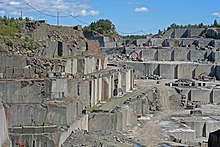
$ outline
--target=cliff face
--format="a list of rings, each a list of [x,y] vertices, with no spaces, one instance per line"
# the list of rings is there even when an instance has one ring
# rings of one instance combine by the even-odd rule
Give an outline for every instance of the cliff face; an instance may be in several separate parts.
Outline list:
[[[7,124],[5,112],[5,110],[2,103],[0,101],[0,119],[1,117],[0,122],[0,146],[4,147],[8,147],[10,144],[8,133]]]

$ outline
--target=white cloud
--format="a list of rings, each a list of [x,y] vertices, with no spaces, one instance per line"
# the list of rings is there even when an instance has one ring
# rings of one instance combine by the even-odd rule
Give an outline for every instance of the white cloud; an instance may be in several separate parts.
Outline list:
[[[220,17],[220,13],[216,12],[215,12],[211,14],[211,16],[218,17]]]
[[[141,8],[135,8],[135,10],[134,11],[138,13],[149,12],[150,11],[149,8],[143,7],[139,7]]]
[[[100,13],[101,12],[97,11],[91,10],[88,14],[91,16],[98,16]]]
[[[87,12],[87,10],[81,10],[80,12],[74,13],[73,12],[73,16],[95,16],[99,15],[99,11],[96,11],[92,10]]]
[[[9,4],[12,5],[20,5],[21,3],[20,2],[10,1]]]
[[[0,15],[5,14],[5,11],[0,11]]]
[[[0,0],[1,1],[6,4],[1,4],[0,2],[0,9],[6,11],[11,11],[12,14],[16,14],[15,10],[16,11],[20,11],[21,10],[26,14],[35,15],[32,13],[38,13],[35,9],[39,10],[40,11],[49,15],[56,15],[58,11],[60,14],[60,16],[73,14],[77,14],[83,16],[94,16],[99,15],[99,11],[95,10],[91,10],[91,6],[87,3],[90,1],[86,0],[80,0],[82,1],[74,0],[70,0],[72,1],[66,0],[21,0],[18,2],[15,0]],[[29,4],[29,6],[27,5],[25,4]]]

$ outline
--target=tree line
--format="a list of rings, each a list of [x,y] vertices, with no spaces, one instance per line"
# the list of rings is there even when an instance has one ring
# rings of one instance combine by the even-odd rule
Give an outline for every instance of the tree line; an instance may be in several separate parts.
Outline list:
[[[183,25],[179,25],[175,23],[172,23],[167,29],[167,30],[171,29],[184,28],[219,28],[220,26],[220,25],[216,19],[215,19],[213,23],[214,24],[208,25],[206,25],[202,23],[191,25],[193,24]]]

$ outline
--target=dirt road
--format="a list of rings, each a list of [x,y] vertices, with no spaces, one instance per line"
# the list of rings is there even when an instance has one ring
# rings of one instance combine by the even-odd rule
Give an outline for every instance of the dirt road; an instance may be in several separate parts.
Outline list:
[[[169,87],[164,87],[161,86],[157,87],[160,93],[160,100],[161,108],[161,112],[159,112],[147,122],[143,128],[139,128],[135,131],[133,135],[137,137],[142,144],[148,147],[156,147],[160,143],[163,141],[162,138],[160,131],[160,126],[159,124],[161,121],[163,119],[170,116],[172,112],[176,111],[174,108],[173,110],[171,105],[170,107],[170,102],[169,97],[175,94],[175,95],[177,94],[175,90],[173,88]]]

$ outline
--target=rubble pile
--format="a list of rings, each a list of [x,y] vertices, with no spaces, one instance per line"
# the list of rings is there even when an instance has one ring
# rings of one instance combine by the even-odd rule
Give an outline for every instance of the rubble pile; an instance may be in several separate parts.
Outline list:
[[[189,79],[179,79],[175,81],[170,83],[167,83],[164,85],[169,86],[175,86],[179,87],[184,86],[195,86],[195,82]]]
[[[150,79],[151,80],[159,80],[163,78],[159,75],[153,74],[155,75],[149,75],[139,76],[135,76],[135,79],[139,79],[146,80]]]
[[[86,39],[83,34],[82,27],[80,26],[70,27],[58,26],[60,27],[54,26],[49,26],[47,27],[48,39],[53,40],[57,40],[63,42],[64,42],[72,49],[80,49],[81,46],[84,46],[85,48],[86,43]]]
[[[122,134],[118,132],[116,132],[105,130],[101,131],[89,132],[82,130],[77,130],[73,132],[72,132],[68,139],[67,139],[63,145],[63,147],[75,147],[82,146],[89,147],[93,146],[100,147],[105,146],[107,147],[114,146],[118,147],[123,146],[133,146],[134,143],[137,142],[130,138],[128,138]]]
[[[131,60],[128,55],[124,54],[120,55],[116,54],[110,54],[112,55],[108,55],[108,56],[109,61],[131,61]]]

